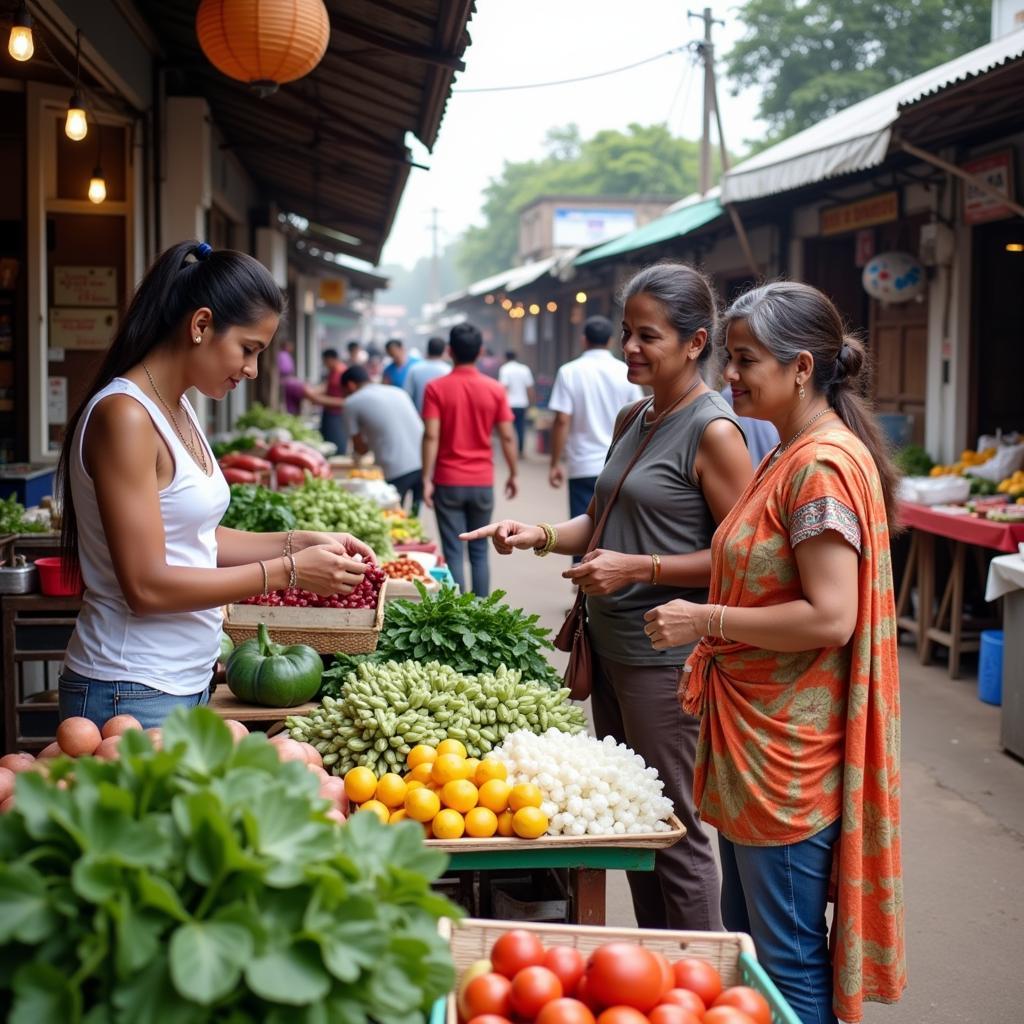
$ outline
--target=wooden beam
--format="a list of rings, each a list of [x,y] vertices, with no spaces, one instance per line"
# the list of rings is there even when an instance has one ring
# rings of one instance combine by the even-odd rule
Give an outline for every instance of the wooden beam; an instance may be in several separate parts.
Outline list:
[[[465,71],[465,62],[455,56],[386,35],[342,14],[332,11],[332,31],[337,30],[385,51],[420,62],[443,67],[456,71]]]

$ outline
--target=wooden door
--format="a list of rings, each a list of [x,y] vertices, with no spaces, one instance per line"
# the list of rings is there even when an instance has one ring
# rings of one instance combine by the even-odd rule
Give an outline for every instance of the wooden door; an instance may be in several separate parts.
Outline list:
[[[928,315],[926,303],[913,301],[899,306],[886,306],[872,300],[870,314],[870,346],[874,365],[873,394],[877,411],[913,415],[911,440],[918,445],[924,442],[924,416],[927,381]]]

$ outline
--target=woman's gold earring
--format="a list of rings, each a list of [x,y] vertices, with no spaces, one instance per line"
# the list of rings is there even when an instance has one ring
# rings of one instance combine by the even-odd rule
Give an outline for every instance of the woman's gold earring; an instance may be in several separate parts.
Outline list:
[[[803,384],[800,382],[799,387],[798,396],[801,401],[806,398],[806,392]]]

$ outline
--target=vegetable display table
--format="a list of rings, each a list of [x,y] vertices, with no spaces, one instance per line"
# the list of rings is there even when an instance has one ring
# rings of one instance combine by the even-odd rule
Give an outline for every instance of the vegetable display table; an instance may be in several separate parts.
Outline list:
[[[674,816],[670,822],[672,831],[632,836],[545,837],[529,841],[497,838],[484,840],[461,839],[450,841],[427,840],[427,845],[444,851],[450,856],[449,871],[486,873],[507,870],[567,869],[569,880],[569,923],[584,925],[605,925],[606,875],[607,870],[654,871],[656,850],[671,846],[685,837],[685,826]]]
[[[899,591],[896,610],[899,627],[916,637],[919,660],[923,664],[930,662],[934,643],[939,643],[949,648],[949,673],[952,678],[959,677],[961,654],[980,649],[979,632],[988,624],[974,623],[967,629],[963,617],[964,590],[968,547],[972,551],[981,586],[986,575],[985,550],[1016,552],[1018,543],[1024,542],[1024,524],[994,522],[967,514],[956,514],[905,501],[900,507],[902,522],[913,530],[907,565]],[[936,592],[935,559],[937,537],[952,543],[952,566],[936,612],[934,605]],[[915,581],[918,589],[917,614],[911,614],[911,593]]]
[[[244,704],[237,700],[226,685],[221,684],[210,698],[209,707],[222,718],[240,721],[252,730],[263,731],[282,721],[289,715],[307,715],[318,703],[313,701],[291,708],[281,708]]]

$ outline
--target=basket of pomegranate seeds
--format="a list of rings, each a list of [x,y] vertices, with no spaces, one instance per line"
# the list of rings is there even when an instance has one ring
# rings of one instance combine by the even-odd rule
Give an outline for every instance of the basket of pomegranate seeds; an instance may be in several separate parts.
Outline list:
[[[256,636],[259,624],[266,624],[274,642],[288,645],[305,644],[323,654],[346,653],[351,654],[372,653],[376,648],[383,623],[388,577],[379,566],[371,563],[358,587],[348,595],[321,596],[299,588],[288,588],[253,597],[227,607],[223,629],[237,645]]]

